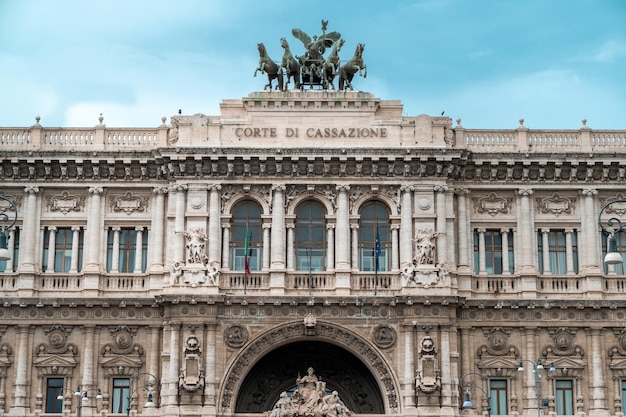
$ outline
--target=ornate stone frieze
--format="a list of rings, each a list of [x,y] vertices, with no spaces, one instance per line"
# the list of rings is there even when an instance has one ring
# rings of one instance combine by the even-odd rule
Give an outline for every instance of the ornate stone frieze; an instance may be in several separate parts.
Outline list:
[[[539,198],[536,199],[538,211],[542,213],[551,213],[557,217],[561,214],[570,214],[574,212],[576,198],[567,198],[561,197],[559,193],[554,193],[551,197]]]
[[[137,195],[130,191],[129,191],[121,195],[111,196],[110,201],[110,206],[112,211],[117,212],[123,212],[129,215],[135,212],[144,212],[147,207],[147,203],[148,199],[143,196]]]
[[[77,366],[77,362],[75,358],[78,354],[78,349],[76,345],[66,342],[71,332],[71,327],[67,327],[60,325],[54,325],[49,327],[45,327],[44,331],[48,339],[48,343],[43,343],[39,345],[35,352],[35,358],[32,364],[37,368],[39,376],[58,375],[71,375],[73,368]]]
[[[247,330],[244,326],[238,325],[231,325],[225,330],[224,335],[224,340],[227,345],[233,348],[238,348],[242,346],[247,342],[248,338],[248,334]]]
[[[101,356],[100,361],[100,366],[104,369],[106,376],[127,376],[136,374],[143,365],[143,360],[144,350],[142,346],[132,342],[137,331],[136,327],[132,327],[123,325],[113,327],[112,325],[109,329],[113,341],[102,346],[100,352]]]
[[[58,211],[65,215],[72,211],[83,211],[85,203],[84,202],[84,197],[71,194],[65,189],[61,194],[48,197],[48,201],[47,205],[49,211]]]
[[[512,199],[508,198],[498,197],[496,193],[492,192],[485,197],[479,197],[473,198],[474,204],[474,208],[475,212],[480,213],[486,213],[494,217],[499,214],[509,214],[511,211],[512,203]]]

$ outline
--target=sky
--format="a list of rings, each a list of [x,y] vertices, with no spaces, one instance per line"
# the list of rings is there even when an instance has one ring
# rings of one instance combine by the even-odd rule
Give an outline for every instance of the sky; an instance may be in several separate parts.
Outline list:
[[[108,127],[155,127],[181,110],[183,114],[219,115],[222,99],[240,99],[262,89],[267,82],[266,75],[253,76],[259,61],[257,43],[264,43],[272,60],[282,60],[281,37],[286,38],[294,55],[303,55],[305,46],[291,33],[297,27],[311,36],[321,34],[321,20],[329,20],[327,31],[338,31],[345,41],[339,57],[345,62],[351,58],[358,43],[365,43],[363,58],[367,67],[367,77],[356,76],[353,82],[355,90],[368,92],[383,100],[401,100],[405,116],[427,115],[460,118],[466,129],[515,129],[521,117],[529,129],[579,129],[583,118],[592,129],[626,129],[626,1],[622,0],[279,0],[179,0],[175,1],[113,0],[0,0],[0,127],[24,127],[33,125],[38,115],[44,127],[95,127],[101,113]]]

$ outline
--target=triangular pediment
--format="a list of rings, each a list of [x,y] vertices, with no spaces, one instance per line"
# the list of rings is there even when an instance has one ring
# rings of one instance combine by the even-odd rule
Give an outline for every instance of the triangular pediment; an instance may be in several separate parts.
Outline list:
[[[78,364],[72,355],[49,355],[41,356],[35,359],[33,363],[35,367],[50,367],[54,366],[59,367],[74,367]]]
[[[514,358],[500,357],[490,357],[479,362],[478,367],[482,369],[492,368],[517,369],[519,366],[519,360]]]
[[[613,357],[610,362],[609,366],[613,369],[626,369],[626,357]]]
[[[585,367],[583,360],[578,360],[563,356],[564,357],[552,358],[547,358],[544,362],[544,366],[549,367],[547,366],[553,363],[556,368],[559,369],[563,368],[568,369],[581,369]]]
[[[126,376],[135,374],[143,365],[143,361],[137,356],[118,355],[102,358],[100,362],[100,365],[108,376]]]

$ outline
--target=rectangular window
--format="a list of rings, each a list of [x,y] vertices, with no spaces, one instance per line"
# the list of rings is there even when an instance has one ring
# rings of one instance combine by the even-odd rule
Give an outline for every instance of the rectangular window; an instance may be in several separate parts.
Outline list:
[[[127,413],[130,405],[130,378],[113,378],[112,405],[112,413]]]
[[[487,230],[483,233],[485,244],[485,267],[487,274],[491,275],[496,274],[502,274],[504,270],[503,255],[505,249],[508,253],[508,272],[513,274],[514,270],[513,233],[509,231],[507,235],[508,239],[507,248],[503,248],[503,243],[502,232],[499,230]],[[473,242],[474,244],[474,271],[476,274],[480,273],[480,234],[478,230],[474,230]]]
[[[626,406],[626,380],[622,380],[621,383],[621,391],[622,409],[622,413],[624,413],[624,409]]]
[[[74,231],[69,228],[64,228],[58,227],[55,233],[55,240],[53,248],[49,248],[50,230],[46,229],[44,232],[44,242],[42,264],[42,270],[47,271],[52,267],[54,272],[69,272],[71,268],[73,247],[73,235]],[[84,234],[82,228],[78,233],[79,240],[77,254],[78,258],[77,263],[77,269],[79,272],[82,268],[83,246]],[[48,255],[50,250],[54,251],[54,263],[52,266],[48,265]]]
[[[63,399],[56,399],[60,396],[63,396],[64,378],[47,378],[46,383],[46,405],[45,407],[46,413],[62,413]]]
[[[134,272],[137,253],[137,231],[133,228],[122,228],[117,232],[119,233],[118,250],[118,271],[112,271],[115,234],[115,230],[109,229],[107,240],[107,272],[111,272],[130,273]],[[141,249],[142,259],[141,272],[145,272],[147,268],[148,229],[144,228],[142,232],[142,238]]]
[[[491,403],[491,415],[508,415],[507,397],[508,399],[507,388],[507,380],[490,380],[489,384]]]
[[[549,265],[544,265],[544,249],[543,234],[540,230],[537,235],[538,249],[538,253],[539,257],[538,262],[541,273],[550,272],[556,275],[563,275],[567,273],[567,260],[566,233],[563,229],[547,232],[548,238]],[[576,274],[578,271],[577,236],[576,232],[571,232],[572,248],[572,259],[573,263],[572,268]]]
[[[555,398],[556,414],[561,415],[574,415],[573,390],[573,380],[555,380]]]

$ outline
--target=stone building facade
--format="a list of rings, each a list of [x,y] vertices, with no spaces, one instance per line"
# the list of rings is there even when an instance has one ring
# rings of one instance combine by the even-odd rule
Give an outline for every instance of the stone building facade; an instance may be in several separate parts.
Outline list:
[[[176,115],[156,128],[108,128],[101,119],[94,128],[44,128],[38,122],[29,128],[0,128],[0,212],[18,217],[7,244],[13,258],[0,264],[0,416],[74,415],[249,416],[270,412],[283,393],[305,397],[299,383],[310,367],[325,396],[335,391],[352,414],[448,416],[487,414],[519,416],[564,415],[622,416],[626,395],[626,283],[621,266],[604,266],[605,238],[597,219],[604,205],[625,197],[626,131],[600,131],[583,125],[577,130],[531,130],[522,124],[511,130],[470,130],[446,117],[404,116],[402,104],[361,92],[285,91],[253,93],[242,99],[222,101],[220,115]],[[339,416],[326,409],[310,415]],[[623,214],[626,206],[619,203],[613,214]],[[473,405],[462,407],[467,394]],[[626,244],[618,235],[620,252]]]

